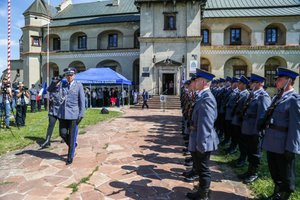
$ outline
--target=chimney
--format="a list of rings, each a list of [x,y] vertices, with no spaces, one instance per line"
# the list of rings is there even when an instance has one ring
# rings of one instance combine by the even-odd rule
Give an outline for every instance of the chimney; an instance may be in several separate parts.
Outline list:
[[[57,7],[58,11],[59,12],[63,11],[65,8],[72,4],[72,0],[63,0],[63,2]]]
[[[112,0],[112,6],[119,6],[120,2],[120,0]]]

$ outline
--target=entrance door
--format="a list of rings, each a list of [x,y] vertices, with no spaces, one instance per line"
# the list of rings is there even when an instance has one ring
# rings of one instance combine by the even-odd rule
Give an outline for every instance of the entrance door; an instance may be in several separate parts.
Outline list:
[[[166,73],[164,74],[163,75],[163,81],[162,79],[163,87],[163,94],[168,95],[174,95],[175,89],[174,91],[175,87],[174,89],[175,86],[174,81],[174,74]]]

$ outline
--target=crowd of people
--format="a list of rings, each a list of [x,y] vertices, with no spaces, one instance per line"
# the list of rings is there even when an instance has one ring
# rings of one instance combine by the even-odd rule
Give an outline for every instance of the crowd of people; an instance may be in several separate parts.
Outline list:
[[[264,88],[265,78],[256,74],[252,73],[250,77],[240,76],[239,78],[233,77],[214,79],[214,75],[206,71],[197,69],[196,73],[190,80],[186,81],[182,89],[181,96],[183,119],[183,129],[184,139],[188,141],[188,148],[184,150],[186,155],[192,155],[186,159],[186,164],[192,166],[192,169],[183,173],[186,181],[193,181],[199,178],[199,186],[197,191],[187,194],[188,199],[208,200],[211,180],[211,174],[208,165],[211,153],[219,148],[225,149],[225,154],[232,154],[239,151],[239,157],[235,162],[235,167],[238,168],[248,165],[247,171],[239,176],[240,180],[247,184],[251,183],[257,180],[263,149],[267,152],[267,160],[271,177],[275,185],[273,194],[266,199],[271,200],[288,200],[290,196],[295,190],[295,180],[296,168],[295,155],[300,153],[300,95],[294,91],[293,85],[296,78],[300,74],[285,68],[277,68],[276,86],[279,91],[272,99]]]

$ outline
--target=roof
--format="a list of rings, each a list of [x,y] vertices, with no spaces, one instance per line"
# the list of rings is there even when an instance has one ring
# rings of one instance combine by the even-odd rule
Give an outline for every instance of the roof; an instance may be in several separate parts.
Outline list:
[[[221,0],[208,0],[205,9],[204,14],[204,18],[208,18],[239,17],[249,17],[270,16],[300,16],[300,0],[225,0],[227,1]]]
[[[134,0],[119,0],[120,4],[117,6],[113,6],[111,1],[100,1],[88,3],[74,4],[69,5],[69,6],[55,16],[54,19],[63,19],[69,18],[88,17],[98,16],[111,15],[115,15],[129,13],[138,13],[138,11],[135,5],[134,4]]]
[[[109,68],[91,68],[83,72],[78,73],[75,77],[75,80],[84,84],[122,84],[131,85],[131,81],[130,81],[123,76]]]
[[[43,0],[35,0],[23,14],[24,15],[30,13],[36,14],[40,14],[48,16],[50,14],[52,18],[53,17],[57,14],[57,12],[56,8],[52,6],[48,6],[48,4]],[[49,9],[49,13],[48,12],[48,7]]]
[[[54,20],[50,23],[50,27],[70,26],[84,25],[99,24],[110,23],[129,22],[139,22],[140,20],[140,15],[138,14],[129,14],[127,15],[122,15],[106,16],[96,17],[80,18],[76,18],[61,20]]]
[[[54,17],[53,17],[50,25],[51,27],[70,26],[96,24],[126,22],[138,22],[140,19],[140,15],[138,10],[134,3],[150,1],[162,1],[160,0],[119,0],[120,4],[117,6],[112,5],[111,1],[101,1],[77,4],[72,4],[59,13]],[[204,12],[204,18],[221,18],[240,17],[285,16],[299,16],[300,10],[300,0],[225,0],[207,0],[206,9]],[[44,0],[37,0],[24,12],[37,12],[44,13],[46,12]],[[172,0],[165,0],[170,1]]]

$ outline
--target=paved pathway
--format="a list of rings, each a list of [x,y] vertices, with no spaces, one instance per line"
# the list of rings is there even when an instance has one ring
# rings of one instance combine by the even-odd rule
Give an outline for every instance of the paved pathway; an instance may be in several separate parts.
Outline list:
[[[185,199],[185,193],[191,191],[196,183],[185,183],[180,175],[186,168],[182,165],[184,158],[181,153],[183,143],[180,133],[180,110],[171,111],[126,109],[122,117],[98,124],[87,128],[85,134],[79,136],[75,160],[71,166],[66,166],[65,162],[67,149],[65,144],[60,143],[57,139],[50,148],[42,151],[37,151],[38,145],[33,145],[21,151],[13,152],[0,157],[0,200],[61,200],[72,199],[76,200],[127,199],[162,199],[181,200]],[[237,181],[228,168],[225,173],[223,166],[221,171],[219,166],[212,162],[211,166],[213,177],[211,200],[242,200],[252,196],[246,186]]]

